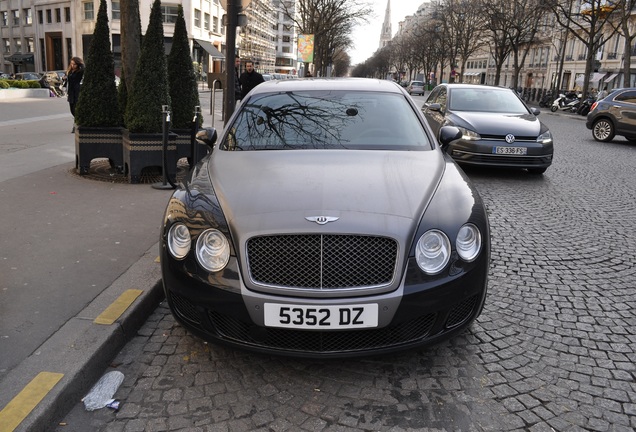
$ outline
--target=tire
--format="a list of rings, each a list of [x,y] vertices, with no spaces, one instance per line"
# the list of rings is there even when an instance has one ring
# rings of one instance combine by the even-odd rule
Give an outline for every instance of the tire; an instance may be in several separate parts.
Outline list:
[[[602,142],[608,142],[612,140],[615,136],[615,132],[614,127],[611,121],[605,118],[600,119],[595,121],[592,128],[592,133],[595,140]]]
[[[551,112],[556,112],[558,109],[559,108],[555,105],[552,105],[550,108]]]

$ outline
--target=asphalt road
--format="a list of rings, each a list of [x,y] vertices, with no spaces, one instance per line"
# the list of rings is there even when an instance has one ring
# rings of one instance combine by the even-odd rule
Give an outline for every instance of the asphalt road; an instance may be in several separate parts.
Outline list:
[[[107,409],[87,412],[79,400],[73,410],[50,427],[60,431],[131,431],[156,430],[219,431],[569,431],[633,431],[636,427],[636,330],[636,146],[618,137],[613,143],[594,142],[581,117],[543,112],[540,117],[555,135],[555,164],[542,176],[507,170],[466,170],[487,203],[492,229],[492,260],[487,301],[483,314],[466,333],[432,347],[388,356],[339,361],[302,360],[254,354],[208,344],[192,336],[176,323],[165,305],[160,306],[107,370],[123,371],[125,378],[115,397],[121,401],[119,412]]]

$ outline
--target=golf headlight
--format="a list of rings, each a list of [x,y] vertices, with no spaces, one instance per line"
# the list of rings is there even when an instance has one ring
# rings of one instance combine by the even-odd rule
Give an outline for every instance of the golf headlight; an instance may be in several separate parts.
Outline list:
[[[418,241],[415,250],[415,255],[416,261],[421,270],[430,275],[436,274],[442,271],[449,261],[451,252],[451,247],[449,239],[442,231],[436,230],[430,230],[423,234]]]
[[[219,231],[215,229],[208,229],[201,233],[197,241],[196,248],[196,257],[199,264],[205,269],[211,272],[216,272],[221,270],[228,264],[230,253],[229,243],[224,235]]]
[[[183,223],[177,223],[172,225],[168,233],[167,240],[168,248],[172,256],[177,259],[183,259],[189,253],[191,246],[191,237],[188,229]]]
[[[462,139],[465,140],[481,140],[481,136],[476,132],[472,130],[461,127],[458,127],[462,134]]]
[[[481,235],[477,227],[472,224],[465,224],[459,230],[456,241],[456,247],[458,254],[464,261],[471,262],[478,256],[481,249],[482,242]]]
[[[547,144],[552,143],[552,139],[551,132],[548,130],[538,136],[536,141],[543,144]]]

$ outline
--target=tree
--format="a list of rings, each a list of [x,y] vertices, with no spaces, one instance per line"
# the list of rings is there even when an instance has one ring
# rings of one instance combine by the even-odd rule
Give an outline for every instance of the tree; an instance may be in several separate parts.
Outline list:
[[[569,30],[570,34],[581,41],[586,48],[586,64],[582,94],[588,94],[590,77],[594,67],[595,56],[598,51],[616,32],[618,28],[613,22],[615,16],[623,10],[608,4],[606,0],[544,0],[544,4],[552,10],[558,23]],[[613,30],[607,32],[603,30],[609,27]],[[629,55],[629,51],[624,54]]]
[[[294,6],[299,13],[293,12],[291,2],[281,2],[282,9],[287,18],[293,21],[301,34],[314,34],[314,61],[315,69],[323,76],[327,66],[333,62],[332,57],[338,49],[346,49],[350,44],[350,39],[344,36],[348,35],[352,27],[361,21],[365,21],[372,11],[368,4],[355,0],[296,0]]]
[[[170,100],[167,70],[167,64],[164,45],[163,23],[160,0],[154,0],[151,10],[149,24],[143,42],[141,51],[135,72],[134,84],[128,93],[128,97],[125,115],[125,124],[130,132],[141,133],[162,133],[162,105],[170,106]],[[126,76],[127,82],[130,77]]]
[[[618,31],[624,38],[624,49],[623,72],[624,79],[623,84],[626,88],[632,86],[631,73],[631,56],[633,55],[632,48],[633,43],[636,38],[636,33],[630,24],[633,20],[630,13],[636,8],[636,0],[619,0],[615,5],[618,10],[619,8],[618,15],[620,18],[620,26]]]
[[[83,77],[83,81],[75,114],[76,123],[80,126],[91,127],[112,127],[121,126],[122,118],[118,103],[117,90],[115,82],[114,63],[113,55],[111,49],[106,0],[101,0],[92,40],[90,44],[86,61],[87,66]]]
[[[141,24],[139,10],[139,0],[120,0],[120,11],[121,17],[120,21],[121,29],[122,70],[122,73],[128,77],[126,81],[127,91],[131,92],[135,75],[135,71],[141,48]]]
[[[185,129],[191,126],[193,116],[195,107],[200,105],[196,77],[191,57],[187,31],[183,11],[183,6],[179,4],[172,45],[170,53],[167,59],[168,81],[169,81],[170,97],[172,104],[172,129]],[[199,125],[202,125],[202,118],[199,116]]]
[[[501,73],[504,63],[510,54],[512,50],[509,40],[507,29],[510,25],[510,21],[513,19],[508,12],[506,0],[496,0],[494,3],[489,0],[481,0],[480,8],[486,15],[484,26],[488,35],[487,38],[489,49],[495,65],[495,80],[494,85],[500,85]]]

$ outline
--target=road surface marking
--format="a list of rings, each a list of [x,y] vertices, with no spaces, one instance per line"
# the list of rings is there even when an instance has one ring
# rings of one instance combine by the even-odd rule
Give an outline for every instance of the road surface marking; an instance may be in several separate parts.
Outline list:
[[[136,299],[144,291],[135,289],[129,289],[120,295],[120,297],[104,310],[94,321],[95,324],[110,325],[114,323]]]
[[[0,432],[12,432],[30,413],[62,378],[65,374],[48,372],[40,372],[33,380],[0,411]]]

